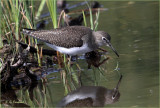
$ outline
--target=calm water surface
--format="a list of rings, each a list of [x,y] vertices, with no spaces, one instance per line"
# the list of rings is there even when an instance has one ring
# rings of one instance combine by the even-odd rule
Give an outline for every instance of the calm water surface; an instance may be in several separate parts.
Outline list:
[[[106,48],[109,52],[109,56],[111,56],[110,60],[101,66],[102,71],[103,69],[104,76],[100,75],[98,69],[92,67],[92,71],[87,69],[87,64],[85,60],[78,60],[79,65],[84,69],[82,72],[82,81],[83,85],[97,85],[104,86],[108,88],[114,88],[119,79],[119,75],[122,74],[123,78],[120,86],[120,90],[121,96],[119,101],[114,104],[108,105],[105,107],[158,107],[159,103],[159,53],[158,45],[159,39],[158,31],[159,25],[158,16],[159,10],[158,2],[112,2],[102,1],[99,3],[103,4],[103,7],[109,9],[108,11],[102,12],[100,14],[98,29],[103,30],[109,33],[112,38],[111,42],[115,49],[119,52],[120,56],[118,59],[115,54],[108,48]],[[49,96],[48,103],[52,105],[56,105],[64,95],[64,91],[63,82],[59,83],[54,79],[48,79],[49,81],[47,88],[47,92]],[[96,70],[96,81],[93,77]],[[118,71],[114,71],[114,70],[118,64]],[[58,78],[61,76],[57,76]]]

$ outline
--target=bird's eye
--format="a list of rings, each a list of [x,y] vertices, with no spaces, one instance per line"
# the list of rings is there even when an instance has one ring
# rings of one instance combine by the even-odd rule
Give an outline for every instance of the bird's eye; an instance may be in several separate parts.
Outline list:
[[[106,38],[104,37],[102,37],[102,40],[106,41]]]

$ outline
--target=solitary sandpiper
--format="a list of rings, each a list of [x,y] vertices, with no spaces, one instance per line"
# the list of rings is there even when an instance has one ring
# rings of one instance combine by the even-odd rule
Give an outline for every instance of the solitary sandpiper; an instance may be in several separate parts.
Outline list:
[[[23,29],[23,33],[38,39],[43,41],[46,42],[47,45],[55,50],[65,54],[71,55],[77,55],[82,54],[95,50],[101,46],[103,46],[105,45],[110,47],[115,53],[119,58],[119,56],[117,52],[112,46],[110,42],[111,38],[109,34],[103,31],[96,31],[96,32],[91,29],[87,27],[81,26],[66,26],[68,27],[64,27],[51,30],[41,30],[27,29]]]
[[[107,104],[111,104],[117,102],[119,100],[120,96],[119,88],[121,80],[122,80],[122,75],[121,75],[119,80],[115,88],[113,89],[109,89],[102,86],[83,86],[73,91],[66,96],[58,103],[57,107],[102,107]]]

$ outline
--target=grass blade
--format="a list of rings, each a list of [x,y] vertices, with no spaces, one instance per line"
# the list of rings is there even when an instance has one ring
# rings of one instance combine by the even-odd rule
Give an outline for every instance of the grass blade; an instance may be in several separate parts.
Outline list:
[[[57,28],[57,2],[56,1],[58,0],[46,0],[46,3],[50,13],[51,18],[53,23],[53,27],[56,28]]]
[[[98,23],[100,12],[99,8],[98,7],[98,12],[96,14],[95,26],[94,30],[96,31],[99,23]]]
[[[41,0],[41,2],[36,15],[35,19],[39,19],[41,13],[43,9],[45,4],[45,0]]]
[[[84,24],[87,28],[87,24],[85,15],[84,11],[82,11],[83,14]]]
[[[89,5],[87,1],[87,5],[89,9],[90,15],[90,19],[91,29],[93,30],[94,29],[93,18],[92,14],[92,10]]]

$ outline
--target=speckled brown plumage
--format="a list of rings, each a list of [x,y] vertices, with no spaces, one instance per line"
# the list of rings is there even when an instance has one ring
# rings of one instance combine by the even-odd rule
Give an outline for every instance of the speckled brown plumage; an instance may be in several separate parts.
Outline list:
[[[69,48],[74,47],[81,47],[83,44],[83,42],[88,42],[89,39],[90,41],[92,34],[92,30],[90,28],[82,26],[69,26],[67,27],[61,28],[50,30],[39,30],[27,29],[23,29],[23,33],[38,39],[48,43],[53,44],[57,46]],[[83,36],[86,36],[85,40],[84,38],[83,40]]]

